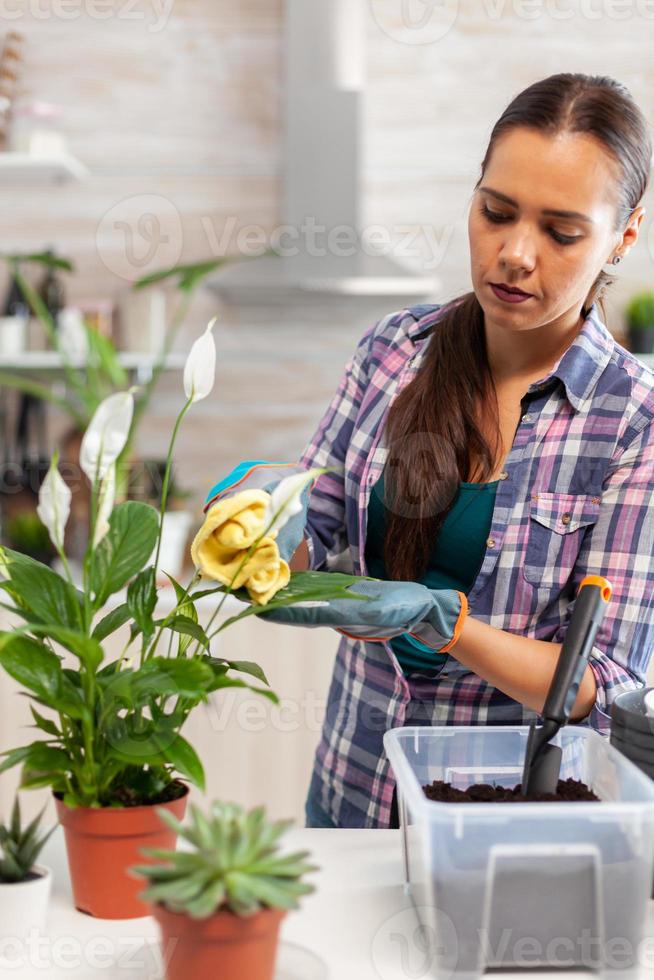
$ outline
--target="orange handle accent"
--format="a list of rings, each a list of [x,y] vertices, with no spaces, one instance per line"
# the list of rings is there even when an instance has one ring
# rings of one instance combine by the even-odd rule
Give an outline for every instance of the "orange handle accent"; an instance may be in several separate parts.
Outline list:
[[[599,587],[602,591],[602,598],[607,602],[610,600],[613,590],[612,584],[605,578],[601,576],[592,575],[588,575],[581,581],[580,590],[589,585],[594,585]]]

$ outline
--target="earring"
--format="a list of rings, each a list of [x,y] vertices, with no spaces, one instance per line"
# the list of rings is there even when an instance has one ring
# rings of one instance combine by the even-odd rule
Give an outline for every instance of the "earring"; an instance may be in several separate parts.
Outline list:
[[[620,263],[623,257],[619,255],[615,255],[612,260],[612,265],[616,265]]]

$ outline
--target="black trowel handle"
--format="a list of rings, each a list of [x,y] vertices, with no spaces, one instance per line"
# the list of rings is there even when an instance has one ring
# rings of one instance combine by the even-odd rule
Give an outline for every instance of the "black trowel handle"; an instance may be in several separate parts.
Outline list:
[[[567,723],[576,699],[578,691],[595,639],[613,590],[610,581],[600,576],[589,575],[583,579],[576,597],[574,611],[562,647],[553,679],[541,715],[546,719],[550,719],[562,726]]]

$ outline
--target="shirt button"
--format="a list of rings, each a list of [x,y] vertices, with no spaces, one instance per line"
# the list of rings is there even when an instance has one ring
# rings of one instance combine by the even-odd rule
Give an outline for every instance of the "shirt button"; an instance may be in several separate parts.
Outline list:
[[[522,421],[525,422],[530,422],[531,420],[531,414],[529,413],[525,413],[522,417]]]
[[[492,548],[495,546],[495,539],[491,537],[489,537],[486,542],[487,546],[487,547]]]
[[[505,471],[504,471],[499,474],[499,478],[500,480],[504,480],[508,478],[509,474]]]
[[[567,514],[562,515],[561,521],[564,525],[568,525],[570,523],[571,519],[571,515],[569,513],[565,513]]]

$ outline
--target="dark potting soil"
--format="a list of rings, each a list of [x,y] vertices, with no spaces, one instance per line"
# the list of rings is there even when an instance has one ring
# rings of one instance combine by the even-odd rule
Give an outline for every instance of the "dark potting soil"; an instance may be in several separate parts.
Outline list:
[[[151,797],[145,798],[143,794],[135,791],[132,787],[120,787],[114,792],[112,801],[116,805],[124,807],[131,807],[147,805],[159,805],[165,803],[170,802],[183,796],[187,789],[185,784],[177,780],[173,780],[155,797]]]
[[[471,802],[559,802],[598,801],[599,799],[585,783],[574,779],[558,780],[557,793],[533,793],[523,796],[521,792],[521,784],[508,788],[486,784],[473,784],[464,791],[455,788],[449,783],[439,780],[434,780],[431,785],[422,786],[424,793],[431,800],[442,802],[454,802],[458,803]]]
[[[7,880],[0,877],[0,884],[4,885],[13,884],[23,884],[23,883],[39,879],[43,877],[44,872],[37,872],[31,869],[25,876],[18,881],[14,880]]]

